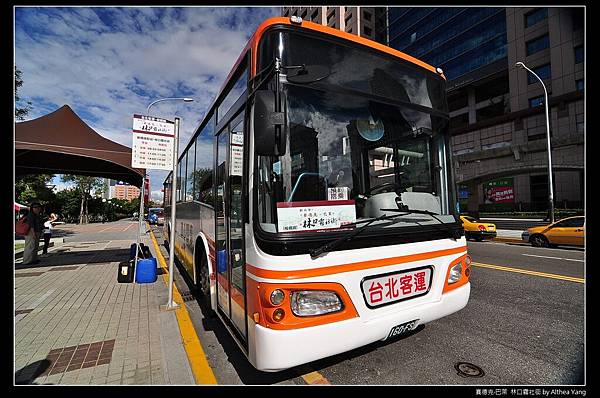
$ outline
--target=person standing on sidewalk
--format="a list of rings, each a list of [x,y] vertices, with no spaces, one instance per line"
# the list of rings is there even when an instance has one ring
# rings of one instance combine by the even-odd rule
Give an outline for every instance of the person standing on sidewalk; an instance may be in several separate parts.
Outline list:
[[[35,264],[39,263],[38,254],[38,245],[42,230],[43,222],[42,224],[41,212],[42,208],[40,202],[33,202],[30,207],[29,214],[28,212],[26,222],[30,227],[25,239],[25,245],[23,255],[23,265],[31,264]]]
[[[53,224],[58,218],[58,217],[55,213],[51,213],[50,217],[44,224],[43,234],[44,242],[43,251],[43,255],[47,254],[47,250],[49,246],[50,241],[52,234]]]

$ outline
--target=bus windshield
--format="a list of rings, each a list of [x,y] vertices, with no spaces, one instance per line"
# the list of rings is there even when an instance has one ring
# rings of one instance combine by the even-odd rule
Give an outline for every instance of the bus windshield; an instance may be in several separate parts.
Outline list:
[[[309,64],[319,59],[318,54],[322,52],[321,62],[330,62],[332,72],[328,78],[316,84],[293,84],[282,78],[288,126],[286,154],[276,157],[258,156],[257,166],[258,186],[258,215],[261,228],[267,232],[322,232],[352,228],[355,223],[399,210],[422,210],[436,214],[438,219],[425,214],[412,214],[397,219],[377,221],[368,227],[374,229],[401,228],[411,226],[456,222],[449,166],[447,123],[442,86],[436,76],[427,77],[428,71],[407,68],[404,63],[391,61],[368,52],[290,33],[271,33],[271,42],[280,44],[274,52],[285,60],[284,64]],[[351,67],[353,58],[361,59],[360,73],[352,73],[358,69]]]

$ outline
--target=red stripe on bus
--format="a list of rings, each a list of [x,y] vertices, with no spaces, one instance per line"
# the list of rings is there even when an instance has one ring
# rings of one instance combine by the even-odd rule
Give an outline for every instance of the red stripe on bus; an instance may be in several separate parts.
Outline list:
[[[281,271],[277,271],[262,269],[254,266],[250,264],[246,264],[247,272],[262,278],[287,280],[298,279],[322,276],[375,268],[428,259],[466,252],[467,246],[416,254],[374,260],[351,263],[325,267],[312,269],[305,269]]]

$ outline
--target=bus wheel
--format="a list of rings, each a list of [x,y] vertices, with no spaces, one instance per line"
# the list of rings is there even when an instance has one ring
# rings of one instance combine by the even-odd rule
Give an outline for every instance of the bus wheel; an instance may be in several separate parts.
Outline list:
[[[216,314],[214,312],[211,307],[210,284],[208,264],[205,256],[202,253],[199,263],[199,269],[197,269],[199,277],[197,281],[196,291],[197,291],[198,298],[202,311],[207,318],[214,318]]]

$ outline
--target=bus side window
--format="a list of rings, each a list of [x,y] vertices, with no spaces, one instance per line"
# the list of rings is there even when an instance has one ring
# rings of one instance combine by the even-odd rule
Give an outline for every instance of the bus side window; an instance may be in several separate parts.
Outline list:
[[[199,185],[199,193],[200,191],[199,200],[201,202],[213,206],[214,206],[213,189],[213,180],[212,171],[207,174],[203,176]]]

